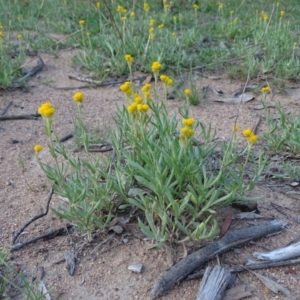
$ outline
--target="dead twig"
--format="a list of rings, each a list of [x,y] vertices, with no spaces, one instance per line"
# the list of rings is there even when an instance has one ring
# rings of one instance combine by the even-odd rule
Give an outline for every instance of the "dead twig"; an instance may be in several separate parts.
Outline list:
[[[16,241],[21,234],[24,230],[27,227],[33,222],[38,219],[43,217],[47,215],[49,210],[49,206],[54,192],[53,187],[50,191],[50,194],[49,194],[46,206],[46,211],[42,213],[37,215],[29,220],[13,237],[12,242],[12,244],[15,244]]]
[[[256,270],[269,268],[286,266],[295,265],[300,263],[300,259],[295,259],[293,260],[289,260],[272,262],[254,263],[250,264],[246,266],[240,266],[232,268],[229,268],[229,271],[234,274],[243,272],[249,270]],[[206,270],[201,270],[192,274],[187,277],[187,280],[191,280],[199,278],[203,276],[205,271]]]
[[[73,229],[73,225],[67,225],[66,227],[62,227],[58,229],[50,231],[50,232],[37,237],[27,241],[23,243],[19,243],[14,246],[13,245],[10,249],[11,252],[16,251],[28,245],[36,242],[43,239],[51,239],[57,236],[65,235],[72,227]]]
[[[19,115],[5,116],[1,115],[0,117],[0,121],[15,120],[36,120],[40,117],[42,116],[38,114],[25,114],[23,115]]]
[[[90,83],[91,81],[91,85],[86,85],[74,87],[52,87],[58,90],[63,90],[80,89],[91,88],[102,87],[118,85],[122,84],[127,81],[129,80],[127,79],[123,79],[121,80],[111,81],[103,82],[99,81],[99,83],[94,83],[98,81],[95,81],[93,84],[91,80]],[[142,76],[133,77],[132,80],[133,81],[142,81],[148,76],[146,75]],[[72,76],[73,78],[76,76]]]
[[[0,114],[1,116],[5,115],[9,108],[12,106],[13,102],[11,102],[13,101],[9,102]]]
[[[68,140],[73,137],[73,132],[71,132],[67,134],[60,139],[59,142],[64,142]]]

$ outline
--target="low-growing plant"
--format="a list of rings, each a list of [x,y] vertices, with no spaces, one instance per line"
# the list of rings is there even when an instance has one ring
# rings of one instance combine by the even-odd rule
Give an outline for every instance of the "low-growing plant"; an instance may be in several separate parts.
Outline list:
[[[294,114],[287,116],[280,104],[277,104],[277,108],[278,118],[274,119],[269,111],[267,112],[266,117],[266,122],[268,130],[264,135],[266,149],[274,153],[278,153],[282,151],[290,152],[294,154],[299,154],[300,150],[300,118],[299,114]]]
[[[143,86],[140,91],[136,91],[131,81],[126,82],[119,87],[124,93],[126,104],[119,108],[115,120],[115,128],[111,130],[110,137],[114,155],[110,157],[85,160],[78,157],[72,157],[58,140],[52,126],[52,118],[56,109],[49,103],[44,103],[38,110],[45,120],[45,131],[50,140],[49,149],[54,162],[53,166],[42,162],[38,155],[42,148],[39,144],[35,146],[38,161],[47,176],[53,183],[53,187],[57,193],[66,198],[66,202],[53,211],[57,215],[72,222],[91,239],[94,228],[106,228],[117,208],[122,210],[130,206],[143,212],[138,221],[143,233],[160,245],[167,241],[178,241],[206,239],[215,236],[218,232],[217,223],[214,216],[219,206],[228,205],[235,201],[247,199],[252,200],[258,198],[247,198],[246,193],[253,188],[256,181],[262,172],[265,164],[263,155],[256,161],[254,170],[245,180],[244,172],[250,162],[252,146],[257,142],[257,136],[249,129],[244,129],[243,134],[247,141],[247,146],[243,152],[237,150],[237,126],[234,129],[231,141],[219,147],[213,143],[214,131],[200,122],[190,117],[189,106],[185,104],[180,111],[182,119],[180,128],[176,115],[170,116],[166,103],[169,86],[173,84],[173,79],[166,75],[160,75],[163,66],[157,60],[151,67],[155,81],[154,89],[149,82]],[[131,74],[134,58],[128,53],[125,57]],[[73,97],[81,109],[83,93],[76,93]],[[162,98],[158,92],[159,79],[165,87]],[[88,141],[82,134],[83,144],[88,152]],[[78,110],[79,126],[84,127],[80,111]],[[246,154],[245,160],[241,158]]]

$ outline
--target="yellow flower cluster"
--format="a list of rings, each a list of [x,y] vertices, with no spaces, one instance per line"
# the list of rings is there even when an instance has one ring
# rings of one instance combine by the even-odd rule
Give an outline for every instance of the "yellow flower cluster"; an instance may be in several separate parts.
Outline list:
[[[123,7],[124,6],[118,5],[117,8],[117,12],[121,14],[125,14],[127,11],[128,10]]]
[[[193,7],[195,11],[199,9],[199,5],[197,4],[193,4]]]
[[[123,57],[125,57],[125,59],[130,66],[133,62],[134,60],[134,59],[130,54],[127,54]]]
[[[120,86],[121,91],[122,91],[128,96],[130,96],[132,93],[132,86],[131,82],[128,81],[126,82]]]
[[[45,118],[50,118],[54,115],[55,111],[55,109],[52,105],[51,103],[47,102],[45,103],[43,103],[38,109],[38,113],[44,117]]]
[[[101,3],[100,2],[96,2],[96,7],[99,8],[101,7]]]
[[[144,10],[146,13],[149,12],[150,8],[150,5],[149,4],[145,2],[143,5]]]
[[[269,93],[271,90],[272,89],[268,86],[264,87],[262,87],[261,90],[263,93]]]
[[[152,71],[155,73],[159,72],[161,69],[161,64],[160,63],[156,61],[155,63],[154,61],[151,67]]]
[[[138,94],[136,92],[133,96],[134,102],[128,105],[127,109],[129,113],[133,114],[134,113],[137,111],[143,112],[147,112],[149,109],[150,108],[148,104],[142,103],[143,102],[143,98]]]
[[[246,139],[247,137],[248,142],[252,144],[257,142],[258,138],[256,134],[255,136],[255,133],[250,129],[244,129],[242,133],[243,134]]]
[[[160,78],[161,81],[163,82],[167,85],[173,85],[174,82],[173,79],[172,80],[169,76],[163,75],[161,75]]]
[[[153,27],[155,22],[154,18],[153,20],[152,18],[149,22],[149,27]]]
[[[133,10],[130,14],[130,17],[133,18],[135,17],[135,12]]]
[[[166,26],[163,24],[162,24],[158,25],[159,30],[160,29],[162,29]]]
[[[185,118],[182,120],[182,124],[185,126],[181,129],[181,133],[180,137],[181,141],[185,142],[186,141],[190,138],[194,136],[194,130],[192,128],[193,124],[194,126],[195,120],[192,118]]]
[[[151,85],[152,84],[148,83],[144,85],[141,90],[142,90],[143,93],[145,97],[147,102],[151,101],[152,99],[151,100],[151,95],[150,88],[151,90]]]
[[[83,19],[79,21],[79,25],[81,26],[85,25],[86,21],[85,23],[85,19],[84,21]]]
[[[36,153],[40,153],[38,152],[42,151],[43,147],[39,144],[37,144],[34,146],[34,150]]]
[[[18,34],[20,35],[17,35],[17,39],[20,40],[23,38],[22,34]]]
[[[73,96],[73,100],[78,103],[82,103],[84,100],[84,94],[81,92],[76,92]]]

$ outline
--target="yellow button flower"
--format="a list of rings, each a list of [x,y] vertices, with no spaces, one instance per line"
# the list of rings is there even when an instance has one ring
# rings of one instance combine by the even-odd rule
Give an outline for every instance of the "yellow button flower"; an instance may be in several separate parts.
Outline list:
[[[42,151],[43,147],[39,144],[37,144],[34,146],[34,150],[36,153],[40,153],[38,152]]]
[[[149,4],[145,2],[143,6],[145,12],[149,12],[150,8],[150,5]]]
[[[256,143],[258,139],[257,135],[253,134],[248,138],[248,139],[251,144]]]
[[[138,104],[137,106],[137,110],[138,110],[142,112],[147,112],[149,109],[150,108],[149,105],[145,104]]]
[[[132,103],[129,105],[128,105],[127,109],[129,113],[133,113],[137,110],[138,104],[134,102]]]
[[[161,64],[160,63],[156,61],[155,63],[154,61],[151,67],[152,71],[155,72],[159,72],[161,69]]]
[[[99,8],[101,7],[101,3],[100,2],[96,2],[96,7]]]
[[[186,89],[185,88],[184,93],[186,96],[190,96],[191,94],[191,90],[190,89]]]
[[[137,104],[141,104],[143,100],[143,99],[139,94],[135,93],[133,96],[134,100]]]
[[[162,29],[166,26],[163,24],[162,24],[158,25],[159,30],[160,29]]]
[[[236,132],[239,130],[239,126],[237,125],[236,124],[233,128],[233,131]]]
[[[148,92],[150,90],[151,86],[151,85],[152,84],[148,83],[144,85],[141,90],[142,90],[143,93]]]
[[[73,96],[73,100],[76,102],[81,103],[84,101],[84,94],[81,92],[76,92]]]
[[[54,115],[55,111],[55,108],[50,104],[52,103],[47,102],[43,104],[38,108],[38,113],[44,117],[46,118],[50,118]]]
[[[253,135],[253,131],[252,133],[251,129],[244,129],[242,133],[244,136],[244,137],[248,138]]]
[[[79,21],[79,25],[81,26],[85,25],[85,19],[84,21],[83,19]]]
[[[269,93],[271,90],[272,89],[268,86],[264,87],[260,90],[264,93]]]
[[[191,126],[195,123],[195,120],[192,118],[186,118],[188,119],[183,119],[182,121],[183,125],[190,127]]]
[[[125,56],[124,54],[125,60],[129,63],[127,64],[132,64],[134,60],[134,59],[130,54],[126,54]]]

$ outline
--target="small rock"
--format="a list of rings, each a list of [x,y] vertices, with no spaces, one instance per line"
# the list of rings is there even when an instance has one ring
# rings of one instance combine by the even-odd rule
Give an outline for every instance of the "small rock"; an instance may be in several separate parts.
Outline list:
[[[123,232],[123,228],[121,226],[117,225],[110,227],[108,231],[113,231],[118,234],[122,234]]]
[[[142,263],[138,262],[131,264],[128,266],[128,270],[129,270],[136,273],[141,273],[143,265]]]

